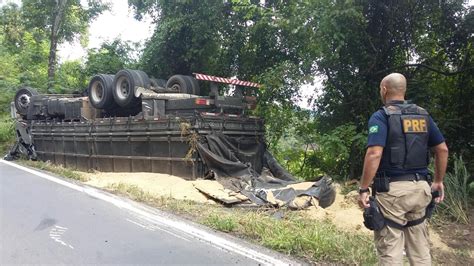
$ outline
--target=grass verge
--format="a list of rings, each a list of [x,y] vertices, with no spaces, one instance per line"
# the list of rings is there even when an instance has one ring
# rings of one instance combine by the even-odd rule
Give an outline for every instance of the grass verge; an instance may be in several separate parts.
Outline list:
[[[337,229],[330,220],[318,221],[308,218],[304,213],[291,211],[270,209],[271,210],[251,210],[235,208],[231,209],[219,206],[205,205],[188,201],[182,201],[164,197],[156,197],[143,191],[139,187],[122,183],[109,185],[108,190],[127,196],[132,199],[143,202],[155,207],[182,215],[198,223],[203,224],[217,230],[233,234],[253,242],[283,253],[301,258],[311,263],[320,263],[367,264],[373,264],[377,262],[371,237],[364,234],[351,233]]]
[[[42,170],[50,172],[58,175],[64,177],[84,182],[88,181],[88,179],[84,176],[77,172],[67,168],[65,168],[61,166],[55,165],[49,162],[38,161],[22,160],[18,160],[17,162],[23,165],[36,168]]]

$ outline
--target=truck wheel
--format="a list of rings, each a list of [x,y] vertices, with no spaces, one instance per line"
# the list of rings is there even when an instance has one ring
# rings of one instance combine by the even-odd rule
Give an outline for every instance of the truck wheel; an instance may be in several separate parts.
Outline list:
[[[140,87],[148,89],[150,88],[150,80],[148,76],[145,72],[138,70],[131,70],[125,69],[119,71],[115,76],[113,84],[113,95],[116,103],[122,107],[133,107],[140,104],[141,100],[139,97],[135,97],[135,88]]]
[[[171,77],[168,79],[166,86],[168,89],[172,89],[178,92],[183,93],[192,94],[192,88],[191,81],[186,78],[186,76],[182,75],[175,75]]]
[[[88,86],[89,100],[91,104],[94,108],[101,109],[109,109],[117,106],[113,97],[113,91],[112,93],[113,85],[114,75],[102,74],[97,75],[93,76]]]
[[[16,92],[15,97],[15,101],[14,103],[17,110],[19,114],[23,115],[27,115],[28,107],[29,106],[31,101],[31,97],[34,95],[38,95],[37,91],[35,89],[28,87],[22,87]]]
[[[194,77],[190,76],[185,76],[185,78],[187,78],[189,83],[191,84],[191,89],[192,93],[190,94],[199,95],[200,95],[200,89],[198,81]]]
[[[159,79],[151,78],[150,80],[151,86],[156,88],[160,87],[162,88],[166,88],[166,85],[167,81],[163,79]]]

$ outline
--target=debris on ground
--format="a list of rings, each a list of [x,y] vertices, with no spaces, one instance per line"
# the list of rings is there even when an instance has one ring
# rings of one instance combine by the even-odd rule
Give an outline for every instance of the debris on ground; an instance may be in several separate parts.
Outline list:
[[[286,206],[293,209],[302,209],[313,206],[329,207],[334,201],[336,192],[329,177],[321,176],[317,182],[302,182],[298,181],[278,163],[266,148],[265,143],[261,142],[257,143],[253,140],[241,137],[232,137],[216,132],[202,137],[197,145],[197,152],[209,170],[206,176],[211,179],[218,181],[225,188],[244,195],[248,198],[252,205],[281,207]],[[212,197],[212,193],[205,193]]]
[[[225,204],[230,204],[241,203],[249,200],[247,197],[240,193],[237,193],[231,190],[227,189],[221,184],[213,180],[198,180],[194,181],[191,181],[194,187],[199,191],[209,197]]]
[[[106,188],[119,183],[136,186],[145,192],[157,197],[168,197],[180,200],[189,200],[201,203],[220,203],[228,206],[232,205],[261,206],[248,198],[245,193],[236,192],[227,188],[219,182],[215,180],[185,180],[179,177],[165,174],[153,173],[110,173],[94,172],[92,173],[80,173],[88,180],[86,184],[101,188]],[[283,187],[271,188],[265,189],[261,188],[255,192],[255,195],[251,193],[248,195],[255,197],[270,206],[277,207],[288,207],[291,209],[303,209],[313,206],[319,206],[320,202],[314,195],[319,193],[329,181],[325,179],[315,182],[303,182],[291,184]]]

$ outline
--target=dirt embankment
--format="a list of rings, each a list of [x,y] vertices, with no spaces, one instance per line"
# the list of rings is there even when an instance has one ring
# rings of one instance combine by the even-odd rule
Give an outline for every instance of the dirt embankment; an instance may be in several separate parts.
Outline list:
[[[84,183],[100,188],[107,188],[120,183],[136,186],[145,192],[157,197],[168,197],[180,200],[189,200],[201,203],[212,204],[216,204],[216,201],[210,199],[196,188],[195,183],[203,181],[188,181],[172,175],[153,173],[80,173],[90,180]],[[325,209],[313,206],[303,211],[309,218],[321,221],[328,220],[332,221],[339,229],[352,232],[358,232],[366,234],[373,234],[363,226],[362,210],[357,206],[357,192],[353,191],[343,196],[337,186],[337,194],[335,202],[329,207]],[[433,248],[449,252],[450,248],[442,242],[440,236],[435,232],[431,230],[431,240],[433,243]],[[216,183],[216,187],[221,186],[215,181],[205,180],[206,185],[212,183]]]

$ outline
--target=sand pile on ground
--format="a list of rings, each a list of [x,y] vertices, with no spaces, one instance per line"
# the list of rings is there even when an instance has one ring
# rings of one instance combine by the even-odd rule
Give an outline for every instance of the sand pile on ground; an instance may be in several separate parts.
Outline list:
[[[85,183],[89,185],[101,188],[105,188],[110,186],[113,184],[119,184],[121,183],[129,185],[134,185],[146,192],[157,197],[169,197],[180,200],[189,200],[202,203],[208,203],[215,204],[215,202],[209,199],[195,188],[192,181],[188,181],[176,176],[156,173],[108,173],[97,172],[93,173],[80,173],[86,176],[90,180]]]
[[[358,191],[352,191],[345,195],[342,195],[339,185],[336,188],[337,192],[335,202],[329,207],[325,209],[318,207],[313,207],[313,206],[306,210],[304,210],[310,218],[321,221],[328,219],[330,220],[340,229],[353,232],[360,232],[371,235],[374,234],[363,225],[363,211],[359,207],[357,202],[358,196]],[[430,229],[430,238],[433,247],[445,251],[451,250],[446,244],[442,242],[441,237],[437,233]]]
[[[312,207],[304,211],[310,218],[318,220],[323,220],[328,219],[332,221],[337,227],[343,230],[355,232],[361,232],[371,234],[372,232],[363,226],[363,221],[362,210],[358,207],[357,202],[357,192],[353,193],[352,192],[346,195],[345,196],[341,194],[339,185],[336,188],[337,193],[336,196],[335,201],[332,205],[325,209],[318,207]]]

